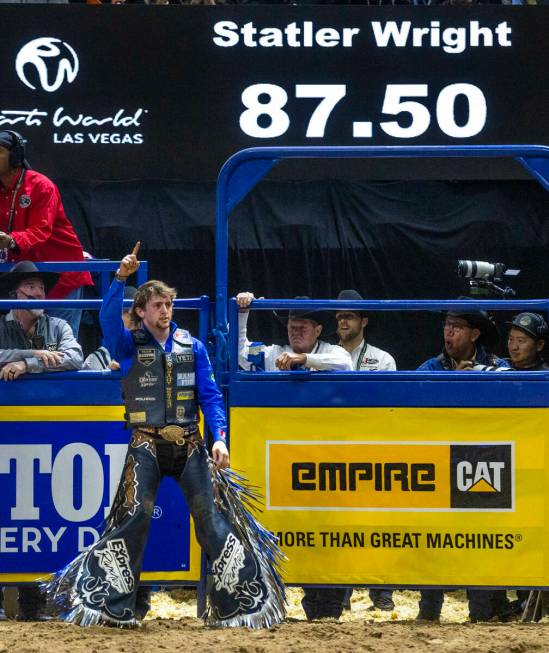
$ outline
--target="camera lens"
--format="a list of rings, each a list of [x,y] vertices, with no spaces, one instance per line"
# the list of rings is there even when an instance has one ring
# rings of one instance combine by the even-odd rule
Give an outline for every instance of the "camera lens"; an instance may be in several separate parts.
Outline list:
[[[476,279],[489,279],[493,277],[495,272],[495,265],[484,261],[462,260],[458,260],[457,274],[461,277]]]
[[[465,260],[458,260],[457,265],[457,275],[460,277],[471,278],[471,261]]]

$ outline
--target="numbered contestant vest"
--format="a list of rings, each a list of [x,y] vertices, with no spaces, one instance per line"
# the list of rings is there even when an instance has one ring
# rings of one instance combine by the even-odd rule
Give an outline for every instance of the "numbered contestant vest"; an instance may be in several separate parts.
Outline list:
[[[190,333],[182,329],[176,329],[172,336],[172,353],[164,352],[147,331],[138,328],[133,334],[136,350],[132,367],[122,382],[123,397],[126,410],[125,418],[130,427],[146,426],[153,427],[161,427],[171,424],[185,426],[198,423],[198,407],[196,397],[195,360]]]

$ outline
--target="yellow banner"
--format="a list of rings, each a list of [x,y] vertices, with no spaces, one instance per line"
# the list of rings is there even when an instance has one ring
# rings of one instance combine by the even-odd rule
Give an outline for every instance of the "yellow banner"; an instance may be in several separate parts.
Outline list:
[[[549,586],[549,571],[544,553],[549,534],[545,497],[549,481],[544,458],[549,418],[548,409],[335,408],[232,408],[231,413],[232,466],[245,472],[253,484],[260,487],[265,497],[264,525],[279,535],[287,560],[284,580],[289,583],[502,586]]]

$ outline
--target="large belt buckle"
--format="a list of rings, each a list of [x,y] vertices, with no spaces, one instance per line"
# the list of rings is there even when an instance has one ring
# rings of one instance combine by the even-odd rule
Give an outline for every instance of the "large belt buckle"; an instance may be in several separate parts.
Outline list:
[[[182,427],[175,425],[169,425],[162,428],[158,431],[159,435],[165,440],[171,442],[181,445],[184,443],[184,430]]]

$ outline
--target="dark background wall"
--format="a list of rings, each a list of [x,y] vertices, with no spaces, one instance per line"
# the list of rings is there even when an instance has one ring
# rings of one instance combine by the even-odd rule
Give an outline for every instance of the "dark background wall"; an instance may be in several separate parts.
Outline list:
[[[230,237],[230,293],[245,289],[273,299],[305,294],[315,298],[335,298],[342,288],[355,288],[366,298],[453,298],[468,292],[466,282],[455,274],[456,259],[465,258],[502,262],[523,272],[512,284],[520,298],[549,297],[549,195],[534,181],[504,181],[438,182],[434,181],[368,182],[357,180],[330,179],[300,182],[264,181],[232,213]],[[215,185],[171,181],[81,182],[58,180],[66,207],[86,250],[97,256],[119,260],[140,239],[142,256],[150,262],[150,274],[178,287],[180,297],[214,295],[215,275],[214,227],[215,223]],[[370,316],[369,341],[393,353],[400,369],[411,369],[441,350],[441,314],[419,313],[380,313]],[[268,315],[257,315],[250,321],[250,337],[268,342],[285,338],[278,323]],[[194,321],[186,313],[178,319],[195,329]],[[501,325],[508,316],[498,315]]]

